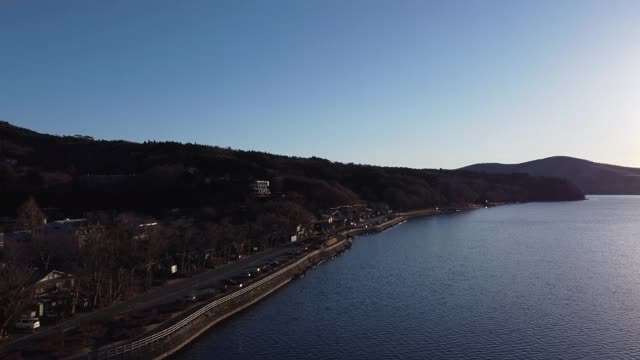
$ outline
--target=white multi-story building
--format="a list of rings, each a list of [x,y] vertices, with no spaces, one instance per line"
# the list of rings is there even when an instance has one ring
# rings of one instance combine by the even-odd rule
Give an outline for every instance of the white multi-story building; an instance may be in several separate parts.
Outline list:
[[[269,187],[270,183],[269,181],[260,180],[256,180],[252,185],[252,189],[257,196],[261,197],[265,197],[271,195]]]

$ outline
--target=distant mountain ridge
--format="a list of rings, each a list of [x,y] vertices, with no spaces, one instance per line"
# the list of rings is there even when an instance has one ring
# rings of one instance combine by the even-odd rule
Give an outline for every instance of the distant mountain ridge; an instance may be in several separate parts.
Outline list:
[[[460,169],[469,171],[491,173],[526,173],[533,176],[544,176],[565,178],[575,184],[588,194],[633,195],[640,195],[640,168],[627,167],[593,162],[587,160],[565,156],[556,156],[517,164],[483,163],[467,166]]]

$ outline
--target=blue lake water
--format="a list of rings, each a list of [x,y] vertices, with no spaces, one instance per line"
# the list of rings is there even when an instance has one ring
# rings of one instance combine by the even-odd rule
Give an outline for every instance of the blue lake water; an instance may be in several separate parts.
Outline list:
[[[382,233],[355,239],[353,248],[341,256],[320,266],[263,301],[220,324],[176,355],[177,359],[419,359],[431,358],[466,359],[640,359],[640,197],[610,197],[590,196],[588,201],[560,203],[534,203],[499,207],[452,215],[414,220]]]

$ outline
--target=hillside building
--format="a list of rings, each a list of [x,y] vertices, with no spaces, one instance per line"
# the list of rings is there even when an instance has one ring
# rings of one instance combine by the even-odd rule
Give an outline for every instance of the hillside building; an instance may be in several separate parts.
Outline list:
[[[255,195],[259,197],[267,197],[271,195],[270,188],[269,189],[270,183],[271,182],[262,180],[258,180],[254,182],[253,182],[251,186],[252,189]]]

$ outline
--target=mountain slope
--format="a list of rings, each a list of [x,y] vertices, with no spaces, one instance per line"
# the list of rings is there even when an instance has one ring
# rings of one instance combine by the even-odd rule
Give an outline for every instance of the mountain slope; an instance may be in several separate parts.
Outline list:
[[[470,165],[459,170],[492,173],[525,173],[535,176],[547,176],[564,178],[579,186],[587,194],[631,194],[635,195],[640,194],[640,168],[634,168],[598,163],[576,158],[561,156],[557,156],[518,164],[485,163]]]
[[[404,210],[441,205],[464,203],[580,200],[585,196],[576,186],[563,179],[506,174],[479,174],[461,171],[397,168],[339,163],[317,158],[303,158],[193,144],[149,141],[144,143],[94,140],[83,136],[52,136],[17,127],[6,122],[0,123],[0,215],[11,216],[22,202],[31,195],[44,207],[76,210],[80,213],[96,209],[113,209],[152,212],[177,208],[207,208],[221,217],[248,212],[254,202],[249,184],[256,180],[269,180],[274,198],[285,199],[311,211],[341,205],[365,202]]]

